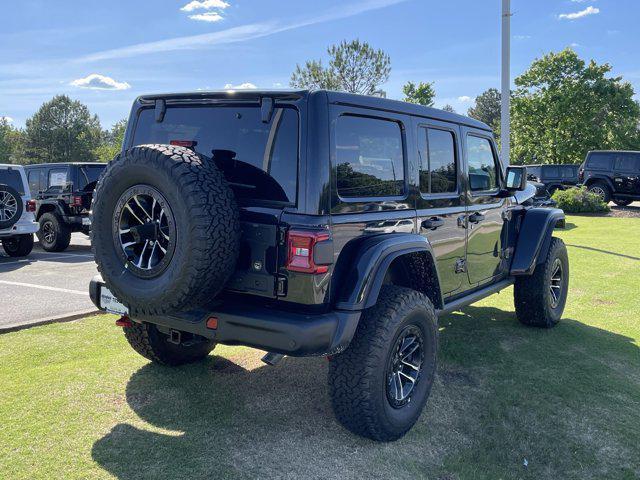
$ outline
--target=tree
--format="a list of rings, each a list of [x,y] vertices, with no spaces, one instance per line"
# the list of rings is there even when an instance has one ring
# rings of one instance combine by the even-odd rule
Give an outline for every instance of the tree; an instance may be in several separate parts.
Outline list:
[[[29,163],[48,162],[96,161],[95,150],[100,144],[102,131],[97,115],[91,115],[87,107],[78,101],[74,101],[65,95],[58,95],[48,102],[44,103],[36,113],[26,121],[26,153]]]
[[[4,118],[0,118],[0,163],[18,164],[25,163],[25,136],[23,131],[14,127]]]
[[[454,108],[449,104],[447,104],[442,107],[443,112],[444,111],[446,111],[452,113],[457,113]]]
[[[414,82],[408,81],[403,87],[403,92],[405,96],[404,101],[431,107],[433,106],[436,94],[432,83],[420,82],[417,86]]]
[[[328,48],[327,52],[330,58],[328,67],[324,67],[321,60],[315,60],[307,61],[304,67],[297,65],[295,70],[291,77],[290,86],[294,88],[317,89],[328,89],[368,95],[383,95],[379,87],[388,80],[391,69],[390,57],[382,50],[375,50],[368,43],[355,40],[350,42],[343,41],[338,45],[334,45]]]
[[[10,134],[13,129],[11,125],[8,120],[3,117],[0,117],[0,163],[8,163],[12,152],[12,146],[10,142]]]
[[[538,163],[580,163],[590,149],[640,149],[640,134],[637,129],[640,118],[640,105],[633,99],[634,93],[632,86],[620,77],[606,77],[612,68],[609,64],[599,65],[592,60],[587,65],[571,48],[558,53],[551,53],[533,62],[530,68],[515,80],[516,88],[512,105],[512,159],[525,164],[535,158]]]
[[[476,97],[474,106],[468,109],[468,116],[483,122],[490,126],[496,131],[500,125],[501,117],[501,94],[496,88],[490,88],[482,93],[482,94]]]
[[[122,119],[114,124],[111,129],[103,132],[102,137],[102,143],[95,149],[94,153],[98,161],[105,162],[111,161],[121,150],[128,119]]]

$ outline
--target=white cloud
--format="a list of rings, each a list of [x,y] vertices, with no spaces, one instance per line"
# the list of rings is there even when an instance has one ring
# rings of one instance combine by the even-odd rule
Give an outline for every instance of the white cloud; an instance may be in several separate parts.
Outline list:
[[[11,117],[7,116],[0,116],[0,121],[6,121],[8,123],[13,123],[14,121],[15,120]]]
[[[201,14],[189,15],[190,19],[198,21],[213,22],[217,22],[223,20],[223,17],[219,14],[215,12],[206,12]]]
[[[532,37],[529,35],[514,35],[513,39],[514,38],[516,40],[524,40],[529,39]]]
[[[570,44],[570,47],[575,48],[582,46],[578,43],[574,42]]]
[[[592,1],[596,2],[595,1],[597,0],[570,0],[574,3],[584,3]]]
[[[184,11],[189,12],[199,9],[209,10],[214,8],[223,9],[229,7],[229,3],[225,1],[221,0],[202,0],[204,1],[193,0],[182,7],[180,10]]]
[[[101,90],[125,90],[131,87],[127,82],[119,82],[110,77],[94,73],[89,75],[86,77],[77,79],[70,82],[70,85],[81,88]]]
[[[469,96],[465,96],[467,95],[458,97],[458,101],[462,102],[464,103],[469,102],[473,99]]]
[[[124,58],[155,53],[212,47],[216,46],[247,41],[264,37],[309,26],[351,17],[370,11],[406,2],[408,0],[365,0],[354,4],[346,5],[332,9],[313,17],[308,17],[285,23],[276,21],[248,24],[215,32],[189,36],[178,37],[152,42],[142,43],[114,49],[97,52],[80,57],[74,60],[78,63]]]
[[[257,87],[254,83],[246,82],[239,85],[234,85],[230,83],[225,84],[224,89],[227,90],[242,90],[253,89],[257,89]]]
[[[562,19],[573,20],[585,17],[585,16],[592,15],[600,13],[600,9],[592,6],[588,6],[587,8],[578,12],[565,14],[560,14],[557,18]]]

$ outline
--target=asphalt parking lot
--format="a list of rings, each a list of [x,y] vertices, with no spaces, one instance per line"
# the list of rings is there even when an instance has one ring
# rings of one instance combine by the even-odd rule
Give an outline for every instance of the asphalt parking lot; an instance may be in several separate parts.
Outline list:
[[[42,322],[53,319],[89,313],[96,310],[88,295],[89,280],[97,273],[88,237],[80,233],[75,233],[72,237],[71,245],[65,252],[51,253],[43,251],[37,242],[31,255],[25,259],[8,258],[0,248],[0,324],[0,330],[16,326]]]

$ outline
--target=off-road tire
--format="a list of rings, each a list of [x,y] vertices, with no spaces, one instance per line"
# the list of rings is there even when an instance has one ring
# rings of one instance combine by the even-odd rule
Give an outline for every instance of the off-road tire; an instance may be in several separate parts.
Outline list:
[[[24,203],[20,194],[12,187],[8,185],[4,184],[0,184],[0,192],[3,193],[2,197],[7,196],[7,199],[13,198],[15,201],[16,211],[12,217],[8,219],[4,220],[0,219],[0,230],[7,229],[11,227],[20,220],[24,209]]]
[[[213,162],[187,148],[167,145],[143,145],[128,150],[111,161],[100,178],[95,191],[91,232],[92,246],[98,268],[107,286],[116,297],[129,308],[132,317],[139,315],[157,315],[205,306],[221,291],[235,269],[239,250],[239,211],[232,191],[221,172]],[[143,189],[153,189],[163,196],[172,212],[175,223],[176,238],[170,259],[162,272],[149,277],[134,273],[122,255],[121,245],[116,240],[118,226],[116,216],[117,204],[125,192],[139,187]]]
[[[437,337],[437,318],[431,301],[424,295],[412,289],[384,285],[381,290],[377,304],[364,312],[350,345],[346,351],[331,358],[328,377],[332,406],[337,419],[342,425],[355,434],[378,441],[394,441],[405,435],[417,421],[429,396],[436,369]],[[387,368],[396,341],[401,333],[410,325],[418,326],[423,336],[424,360],[409,403],[399,408],[393,407],[387,396]]]
[[[17,235],[13,237],[2,239],[2,245],[5,252],[12,257],[25,257],[29,255],[33,249],[34,241],[32,234],[27,234],[23,235]]]
[[[71,240],[71,228],[62,219],[59,215],[51,212],[47,212],[42,215],[39,220],[40,227],[36,235],[43,249],[49,252],[62,252],[68,248]],[[49,228],[51,229],[52,237],[46,238],[46,234]]]
[[[546,258],[543,263],[537,265],[533,275],[517,277],[514,288],[514,301],[517,318],[524,325],[543,328],[552,328],[558,323],[562,316],[566,302],[568,292],[569,272],[568,256],[565,244],[561,239],[552,237]],[[562,278],[559,302],[553,307],[551,288],[550,286],[556,260],[560,262],[562,270]]]
[[[617,206],[622,207],[626,207],[633,203],[633,200],[627,199],[615,199],[614,197],[613,201]]]
[[[611,190],[607,184],[601,181],[597,181],[588,186],[588,191],[600,195],[600,193],[593,190],[602,190],[601,198],[603,199],[604,203],[608,204],[612,198],[612,194]]]
[[[170,366],[177,366],[196,362],[206,358],[215,346],[214,342],[203,338],[193,339],[186,343],[175,344],[170,342],[168,335],[160,332],[154,324],[132,322],[131,326],[123,328],[125,337],[131,346],[137,353],[151,361],[158,364]]]

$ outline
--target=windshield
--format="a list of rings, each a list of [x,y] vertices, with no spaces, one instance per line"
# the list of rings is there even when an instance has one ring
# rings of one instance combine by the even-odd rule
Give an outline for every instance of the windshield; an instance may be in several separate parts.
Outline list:
[[[162,122],[156,122],[154,109],[145,109],[140,112],[132,146],[155,143],[191,145],[195,151],[213,160],[222,170],[239,198],[292,203],[296,202],[298,158],[298,115],[296,110],[291,108],[276,108],[267,124],[262,122],[260,108],[241,106],[189,106],[185,107],[169,107]]]
[[[9,168],[10,169],[0,169],[0,185],[7,185],[11,187],[17,191],[20,195],[24,195],[25,191],[23,183],[22,178],[18,170],[13,169]]]

